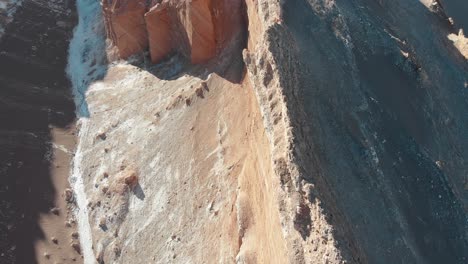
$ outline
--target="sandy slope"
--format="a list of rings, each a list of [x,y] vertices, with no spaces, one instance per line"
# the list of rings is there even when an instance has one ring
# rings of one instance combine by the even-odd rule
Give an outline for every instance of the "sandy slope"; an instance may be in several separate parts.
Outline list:
[[[104,80],[93,84],[88,92],[87,99],[91,116],[80,129],[82,175],[89,207],[91,226],[96,257],[126,263],[131,260],[140,263],[151,261],[159,263],[175,259],[179,262],[233,262],[238,255],[246,260],[254,258],[262,262],[283,263],[285,252],[274,191],[279,186],[271,177],[271,160],[268,155],[268,147],[252,90],[226,81],[214,74],[205,82],[198,78],[185,75],[172,81],[160,80],[151,74],[129,65],[116,65],[110,69]],[[113,181],[123,166],[136,171],[139,178],[139,185],[132,193],[121,195],[112,191]],[[107,224],[106,229],[98,226],[104,217]],[[110,189],[105,196],[102,188]],[[98,136],[104,134],[105,140]]]

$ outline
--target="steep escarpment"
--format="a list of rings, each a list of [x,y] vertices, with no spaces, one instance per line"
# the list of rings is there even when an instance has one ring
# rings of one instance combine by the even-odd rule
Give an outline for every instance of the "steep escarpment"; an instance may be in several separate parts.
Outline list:
[[[108,36],[116,47],[120,57],[125,59],[133,55],[140,54],[148,50],[153,63],[157,63],[176,52],[188,57],[193,64],[204,63],[216,56],[226,47],[233,38],[242,33],[244,22],[242,0],[230,0],[216,1],[208,0],[186,1],[173,0],[153,1],[103,0],[102,3]]]
[[[79,121],[79,143],[74,162],[73,186],[77,195],[80,232],[85,263],[127,263],[164,262],[241,262],[285,263],[289,260],[281,226],[276,191],[280,187],[271,166],[270,146],[264,132],[263,124],[255,95],[247,79],[239,83],[228,81],[233,76],[237,76],[242,62],[238,48],[243,39],[240,30],[234,35],[235,28],[229,27],[221,30],[213,24],[213,32],[218,33],[216,59],[200,67],[186,61],[183,53],[176,54],[160,64],[147,66],[142,61],[131,65],[121,62],[109,66],[103,79],[94,81],[87,89],[84,103],[89,113]],[[233,18],[243,20],[243,16],[234,17],[217,13],[228,27]],[[170,34],[187,34],[184,29]],[[72,45],[89,42],[80,40]],[[87,55],[85,48],[82,55]],[[87,36],[93,39],[98,36]]]
[[[82,59],[75,60],[69,71],[88,111],[79,121],[79,146],[75,157],[72,181],[77,197],[79,226],[85,263],[163,263],[168,262],[187,263],[464,263],[467,257],[466,203],[467,107],[466,101],[467,66],[463,51],[465,36],[458,34],[457,17],[451,19],[439,2],[426,4],[403,1],[320,1],[308,0],[182,1],[102,1],[103,18],[110,44],[107,51],[113,64],[92,63],[88,44],[91,40],[105,42],[93,23],[99,23],[99,19],[91,18],[85,41],[75,41]],[[73,69],[92,65],[90,72],[73,79]]]
[[[171,259],[183,262],[190,259],[203,262],[207,260],[245,263],[266,262],[270,263],[303,262],[309,259],[322,259],[338,262],[352,258],[350,246],[337,246],[338,237],[343,239],[346,229],[334,228],[322,206],[321,200],[328,198],[317,195],[313,202],[307,199],[318,191],[310,184],[298,187],[302,172],[293,155],[294,137],[283,89],[285,76],[281,76],[272,49],[275,42],[286,49],[291,42],[272,39],[272,33],[281,18],[279,5],[248,1],[244,3],[233,1],[208,4],[204,1],[166,1],[155,5],[144,15],[148,36],[150,56],[170,59],[149,67],[137,62],[132,66],[124,64],[110,67],[105,78],[89,87],[86,97],[90,117],[80,121],[80,143],[75,166],[77,181],[86,201],[79,204],[89,219],[81,227],[91,240],[84,241],[85,260],[103,262],[115,261],[124,263],[130,259],[165,261]],[[230,83],[229,77],[239,72],[239,58],[233,55],[242,47],[247,29],[249,33],[247,49],[244,53],[249,72],[240,84]],[[109,24],[108,7],[104,6],[107,31],[115,48],[122,52],[121,38],[113,39],[114,24]],[[139,183],[131,187],[119,184],[122,174],[135,176]],[[125,13],[123,2],[114,2],[117,15]],[[158,248],[152,256],[142,254],[153,247]],[[228,5],[233,11],[243,7],[242,12],[226,12]],[[334,210],[334,203],[330,201],[329,210]],[[218,250],[208,250],[216,245],[220,245]],[[201,66],[195,65],[202,61],[209,62]],[[104,158],[96,159],[99,154],[104,152]],[[143,219],[138,216],[147,214],[152,215]],[[249,14],[246,26],[244,13]],[[202,223],[212,223],[206,227],[201,227]],[[126,38],[140,33],[129,33]],[[141,6],[135,4],[129,11]],[[209,57],[210,61],[196,59]],[[192,57],[187,64],[184,58]],[[169,131],[171,137],[163,136]],[[201,245],[207,249],[200,251]]]
[[[133,0],[121,1],[103,0],[101,3],[105,20],[107,37],[112,40],[114,44],[118,49],[118,53],[121,58],[126,58],[137,53],[140,53],[146,50],[148,46],[148,40],[147,31],[145,25],[144,15],[147,9],[146,0],[131,1]]]
[[[422,5],[403,1],[353,1],[290,1],[283,5],[283,25],[295,45],[289,64],[285,60],[284,51],[278,49],[274,58],[287,65],[279,74],[285,78],[283,89],[290,92],[286,99],[290,102],[289,108],[304,111],[289,115],[296,120],[292,126],[298,138],[295,147],[299,163],[308,172],[302,176],[302,182],[327,187],[318,193],[324,196],[324,190],[328,190],[336,204],[341,219],[348,228],[346,239],[354,237],[361,261],[372,263],[438,263],[442,262],[463,263],[467,259],[466,206],[466,122],[466,92],[467,68],[466,61],[446,36],[452,32],[447,17]],[[281,30],[272,35],[281,40]],[[291,75],[286,75],[291,67],[296,70]]]

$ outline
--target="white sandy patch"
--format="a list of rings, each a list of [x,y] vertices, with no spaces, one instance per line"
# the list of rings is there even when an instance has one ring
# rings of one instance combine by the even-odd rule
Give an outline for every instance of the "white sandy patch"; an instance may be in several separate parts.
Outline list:
[[[84,264],[91,264],[96,262],[95,259],[92,247],[92,239],[91,228],[89,223],[88,214],[88,210],[87,206],[88,202],[86,195],[82,177],[82,173],[81,166],[83,163],[83,153],[82,146],[79,144],[77,148],[73,164],[72,174],[70,180],[71,186],[75,192],[76,200],[78,208],[74,211],[77,219],[80,242],[84,260]],[[87,121],[86,119],[80,119],[81,126],[80,135],[87,134],[88,130]]]
[[[83,138],[90,132],[87,118],[89,115],[88,108],[85,96],[86,91],[93,81],[104,75],[106,70],[105,59],[105,36],[103,29],[102,16],[99,1],[93,0],[78,0],[76,3],[79,17],[79,21],[70,44],[67,71],[73,87],[73,92],[77,109],[77,113],[80,118],[79,123],[81,126],[79,137]],[[74,160],[70,182],[76,196],[77,204],[77,208],[75,212],[78,224],[79,237],[84,260],[84,264],[92,264],[96,262],[93,250],[93,242],[91,228],[88,218],[89,214],[87,206],[88,202],[83,181],[82,168],[84,152],[81,142],[79,142],[77,148]]]
[[[458,34],[459,35],[453,34],[448,35],[448,39],[450,39],[454,44],[454,45],[467,60],[468,58],[468,38],[466,38],[463,32],[464,31],[460,29]]]

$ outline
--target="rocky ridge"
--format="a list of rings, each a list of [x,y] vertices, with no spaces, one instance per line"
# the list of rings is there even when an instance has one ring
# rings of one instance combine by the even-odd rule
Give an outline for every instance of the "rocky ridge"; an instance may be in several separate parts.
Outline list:
[[[213,1],[209,0],[186,1],[170,0],[149,1],[143,0],[136,1],[120,0],[103,0],[101,3],[103,7],[104,16],[106,23],[107,35],[116,47],[119,57],[125,59],[133,55],[142,53],[149,50],[152,63],[158,63],[172,54],[177,52],[189,58],[193,64],[205,63],[218,54],[220,50],[241,32],[244,18],[242,12],[242,1],[236,0]]]
[[[190,1],[103,1],[106,30],[116,52],[129,62],[114,60],[104,77],[91,83],[85,95],[89,116],[80,120],[80,140],[74,175],[81,198],[80,209],[90,219],[82,219],[81,231],[90,237],[82,242],[86,252],[85,263],[171,262],[282,263],[439,263],[446,260],[452,263],[465,263],[467,250],[465,172],[464,159],[467,150],[465,125],[467,68],[464,50],[464,36],[457,31],[440,3],[410,4],[404,1],[331,1],[299,0],[283,1],[255,0],[215,2],[200,0]],[[407,25],[420,25],[416,33]],[[237,79],[244,65],[247,71]],[[422,25],[431,25],[433,32]]]

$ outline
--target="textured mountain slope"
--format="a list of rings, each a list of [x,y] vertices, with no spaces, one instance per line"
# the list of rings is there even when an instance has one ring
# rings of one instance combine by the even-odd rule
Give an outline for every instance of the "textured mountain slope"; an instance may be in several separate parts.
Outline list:
[[[289,97],[291,107],[298,106],[303,115],[292,115],[297,121],[295,128],[301,143],[306,145],[305,149],[297,148],[305,168],[304,181],[328,187],[341,214],[366,261],[370,263],[465,263],[467,256],[466,193],[467,117],[467,63],[447,37],[453,30],[446,17],[414,1],[298,1],[285,1],[283,8],[284,27],[293,39],[294,50],[289,54],[294,66],[283,67],[283,71],[297,78],[294,83],[288,74],[285,89],[293,90]],[[284,53],[280,48],[277,52],[277,65],[284,65]],[[277,39],[285,39],[283,34],[275,33]]]
[[[243,1],[187,0],[140,1],[116,0],[77,0],[79,22],[70,45],[68,73],[73,85],[78,116],[78,143],[70,179],[76,201],[76,214],[84,263],[466,263],[468,248],[467,204],[468,106],[468,71],[465,36],[466,20],[460,10],[468,11],[463,1],[355,0],[247,0]]]

